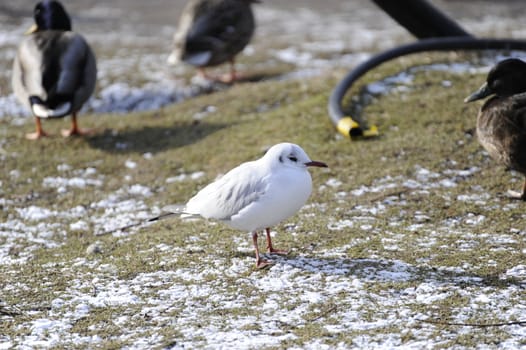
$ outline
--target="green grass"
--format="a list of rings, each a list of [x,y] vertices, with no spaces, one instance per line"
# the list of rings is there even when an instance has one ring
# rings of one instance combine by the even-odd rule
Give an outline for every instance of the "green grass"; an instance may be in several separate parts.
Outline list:
[[[266,334],[269,319],[274,321],[269,334],[294,336],[263,348],[300,347],[317,339],[321,344],[351,346],[360,336],[379,343],[387,335],[395,334],[400,345],[425,340],[439,348],[458,345],[470,348],[478,344],[497,346],[511,335],[504,326],[484,329],[419,323],[414,319],[462,320],[468,322],[507,321],[506,306],[523,303],[515,289],[524,287],[523,279],[501,276],[510,268],[524,263],[524,206],[503,196],[508,188],[519,188],[522,179],[489,159],[478,144],[474,132],[478,104],[465,105],[461,100],[484,80],[484,76],[433,71],[417,73],[408,90],[377,97],[364,109],[368,122],[379,126],[380,136],[373,140],[351,141],[337,136],[327,117],[328,94],[344,72],[340,71],[306,80],[241,83],[226,90],[202,96],[157,111],[120,115],[82,115],[80,125],[98,130],[92,137],[64,139],[56,136],[30,143],[22,136],[33,129],[31,122],[17,127],[2,119],[2,127],[1,222],[10,222],[20,217],[17,209],[35,206],[61,212],[83,207],[90,230],[71,230],[67,216],[44,220],[61,246],[48,248],[23,238],[11,242],[6,234],[0,236],[0,244],[11,243],[10,257],[29,255],[29,261],[13,265],[0,264],[0,299],[10,306],[20,308],[21,315],[0,317],[4,340],[18,343],[31,333],[31,321],[40,318],[54,318],[71,311],[78,295],[85,297],[114,282],[117,286],[135,286],[138,303],[92,307],[87,316],[74,321],[66,333],[78,336],[100,336],[103,349],[132,345],[137,339],[157,336],[154,347],[185,343],[199,347],[208,344],[206,334],[199,331],[213,326],[227,331],[237,328],[230,322],[256,316],[256,320],[239,328],[252,335]],[[312,158],[329,163],[329,170],[312,170],[314,189],[309,206],[277,228],[276,246],[292,250],[289,256],[278,261],[279,269],[255,271],[249,235],[203,221],[162,221],[119,236],[95,236],[93,218],[103,215],[104,210],[91,205],[128,185],[139,184],[150,188],[154,195],[143,199],[148,206],[155,207],[184,202],[206,183],[240,163],[260,157],[269,146],[284,140],[300,144]],[[364,84],[393,75],[414,65],[451,60],[445,55],[418,55],[387,63],[365,76],[351,93],[355,96]],[[73,177],[85,168],[94,167],[103,184],[82,190],[72,189],[60,194],[42,183],[46,177]],[[187,300],[167,300],[160,315],[149,316],[145,310],[166,291],[177,286],[184,290],[211,288],[226,300],[213,300],[209,294]],[[403,296],[425,283],[434,284],[447,295],[428,305]],[[258,287],[258,281],[290,272],[292,268],[291,285],[271,293]],[[510,297],[478,309],[471,309],[474,298],[481,293]],[[335,281],[361,281],[355,293],[326,290]],[[309,278],[316,278],[307,288],[328,298],[311,304],[299,299]],[[205,176],[197,180],[167,183],[166,178],[204,170]],[[374,187],[386,183],[395,184],[382,191],[355,196],[350,192],[363,186]],[[351,310],[372,327],[352,329],[353,323],[344,317]],[[45,129],[56,135],[70,120],[44,122]],[[160,271],[166,273],[166,279],[137,287],[144,276],[159,276]],[[192,307],[187,303],[194,303],[199,318],[177,323]],[[328,230],[330,224],[350,219],[352,226],[337,230]],[[447,171],[470,170],[473,166],[480,169],[458,179]],[[277,295],[277,310],[265,309],[268,295]],[[200,121],[193,117],[209,105],[217,108]],[[418,168],[439,174],[424,181],[418,179]],[[382,278],[384,272],[406,272],[409,278]],[[408,179],[424,183],[427,188],[412,189],[403,184]],[[474,194],[483,197],[482,201],[459,201],[458,196]],[[101,254],[86,254],[86,248],[98,240]],[[347,332],[329,332],[327,325],[351,326]],[[64,339],[60,346],[82,348],[82,344]],[[455,187],[440,186],[440,180],[455,178]],[[64,307],[50,306],[57,297],[65,299]],[[279,321],[287,312],[300,319]],[[124,166],[127,160],[138,164],[134,169]],[[113,321],[120,316],[128,317],[121,325]],[[342,182],[336,187],[327,186],[328,180]],[[245,266],[234,272],[228,269],[237,264]],[[232,308],[224,302],[242,300]],[[468,221],[482,216],[481,225]],[[195,279],[183,277],[180,272],[196,275]],[[68,164],[70,170],[58,170],[61,164]],[[194,329],[195,338],[184,332]],[[341,267],[342,273],[330,272]]]

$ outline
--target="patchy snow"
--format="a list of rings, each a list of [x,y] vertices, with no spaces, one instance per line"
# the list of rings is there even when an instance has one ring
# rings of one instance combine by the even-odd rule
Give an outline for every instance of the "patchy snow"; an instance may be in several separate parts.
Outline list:
[[[330,230],[341,230],[346,228],[350,228],[354,226],[353,220],[345,219],[334,223],[329,224],[327,227]]]
[[[123,330],[120,340],[131,339],[130,349],[159,346],[167,341],[162,335],[164,326],[178,329],[183,337],[176,342],[179,348],[225,346],[242,349],[257,347],[278,347],[297,338],[295,333],[285,330],[304,327],[323,320],[323,330],[329,334],[346,334],[351,330],[358,333],[351,342],[328,346],[323,338],[316,337],[300,348],[346,348],[353,347],[398,348],[419,348],[455,339],[456,329],[447,329],[437,334],[433,326],[422,321],[439,317],[433,313],[435,305],[448,302],[448,298],[465,298],[466,306],[455,310],[452,322],[468,322],[474,313],[497,312],[502,319],[525,319],[526,306],[521,303],[526,274],[524,265],[511,267],[503,274],[503,278],[517,278],[523,285],[511,283],[497,289],[487,285],[480,276],[469,273],[467,269],[409,264],[403,261],[378,258],[354,258],[344,253],[353,245],[365,243],[359,239],[349,239],[350,244],[309,254],[301,253],[290,256],[268,256],[276,263],[264,272],[252,270],[253,256],[227,258],[222,254],[201,256],[204,268],[178,267],[177,260],[184,259],[189,249],[198,252],[207,239],[205,233],[201,236],[191,236],[176,246],[164,243],[151,248],[144,256],[151,256],[153,252],[169,252],[171,261],[161,261],[155,272],[138,273],[130,278],[118,278],[118,266],[79,256],[71,262],[73,266],[89,266],[90,275],[68,279],[65,289],[50,302],[51,310],[37,313],[37,318],[24,324],[28,330],[17,341],[29,347],[92,346],[105,343],[98,335],[80,334],[72,331],[74,325],[100,308],[140,308],[137,314],[116,314],[111,323]],[[78,207],[65,214],[36,207],[16,208],[21,216],[51,220],[58,217],[69,218],[69,229],[81,229],[93,225],[98,233],[106,222],[118,226],[153,214],[141,200],[152,195],[152,190],[142,184],[126,185],[87,208]],[[373,233],[377,204],[373,203],[352,209],[368,213],[332,221],[329,230],[363,230]],[[458,171],[433,172],[416,165],[413,175],[418,189],[434,186],[442,178],[456,183],[463,180]],[[422,244],[434,244],[433,237],[448,233],[438,230],[423,213],[417,213],[420,223],[417,231],[426,230],[428,237],[422,236]],[[396,177],[385,177],[363,191],[376,193],[403,186],[405,179]],[[521,328],[509,327],[502,330],[509,335],[502,348],[518,347],[526,332]],[[241,252],[251,252],[248,235],[240,234],[233,238]],[[399,249],[404,236],[394,235],[383,240],[386,249]],[[413,330],[409,339],[403,340],[403,334],[388,332],[391,327],[396,328],[401,321]],[[90,331],[95,333],[107,325],[103,322],[90,326]],[[503,237],[494,244],[511,244],[517,241]],[[303,212],[323,209],[319,205],[310,204]],[[410,282],[416,286],[397,288],[390,285]],[[479,220],[480,215],[467,213],[464,219]],[[466,245],[478,237],[465,234]],[[495,237],[489,234],[478,238],[489,241]],[[515,300],[515,307],[509,308],[509,300]],[[377,305],[376,312],[371,313],[371,305]],[[293,225],[289,228],[294,232],[298,227]],[[14,227],[15,220],[10,220],[10,227]],[[162,268],[169,262],[170,269]],[[395,200],[390,205],[401,204]],[[250,293],[238,293],[246,289]],[[380,288],[366,288],[376,285]]]
[[[412,212],[413,224],[403,228],[403,234],[390,232],[407,218],[407,196],[416,195],[426,197],[438,189],[454,189],[481,170],[476,167],[462,170],[452,163],[437,172],[418,165],[408,174],[378,178],[370,184],[357,184],[351,188],[335,177],[317,186],[339,204],[338,213],[327,213],[323,203],[310,203],[299,213],[299,218],[314,219],[320,212],[327,216],[328,230],[349,232],[349,241],[330,249],[318,249],[303,230],[301,220],[283,226],[296,245],[289,256],[268,256],[276,263],[265,271],[254,271],[250,235],[233,233],[234,257],[219,251],[212,255],[200,253],[204,244],[215,244],[205,233],[184,238],[183,242],[157,244],[143,254],[154,272],[140,272],[123,278],[111,255],[98,259],[106,247],[98,241],[63,265],[51,263],[43,267],[64,277],[64,287],[49,297],[49,310],[35,310],[23,300],[19,306],[36,318],[20,321],[19,332],[14,339],[0,334],[0,349],[25,348],[107,347],[110,340],[127,342],[126,349],[161,348],[257,348],[324,349],[373,348],[377,349],[446,347],[460,335],[471,336],[468,329],[424,323],[441,318],[440,307],[451,299],[464,300],[464,305],[452,309],[451,322],[468,322],[473,319],[526,320],[524,296],[526,265],[508,266],[496,278],[476,275],[477,262],[465,261],[455,266],[429,266],[426,257],[417,257],[417,264],[375,256],[373,248],[366,258],[349,255],[350,249],[378,244],[386,251],[405,250],[404,234],[417,236],[415,252],[439,246],[445,255],[450,248],[440,238],[455,235],[457,250],[469,253],[482,244],[492,245],[491,250],[502,253],[521,245],[526,235],[522,219],[510,223],[509,231],[497,234],[485,231],[486,217],[473,210],[435,221],[424,211]],[[275,79],[300,79],[338,68],[349,69],[377,52],[412,39],[402,28],[395,27],[365,3],[363,11],[344,10],[324,16],[307,7],[282,10],[266,4],[255,11],[259,25],[256,40],[243,54],[254,57],[269,37],[278,42],[267,50],[268,62],[255,63],[256,69],[271,67],[276,60],[288,63],[292,71]],[[152,27],[155,35],[137,34],[134,23],[109,31],[94,22],[87,38],[100,49],[98,90],[83,110],[98,113],[126,113],[130,111],[155,110],[211,90],[210,86],[196,80],[186,83],[177,78],[191,67],[168,68],[164,65],[174,23]],[[158,214],[163,204],[155,202],[155,189],[134,182],[129,174],[118,190],[102,194],[97,201],[62,211],[1,197],[0,206],[15,209],[0,225],[0,265],[5,265],[13,276],[22,268],[30,268],[34,252],[42,247],[51,250],[67,243],[68,233],[101,235]],[[66,193],[101,189],[107,179],[94,167],[77,168],[61,163],[41,184],[57,191],[58,199]],[[423,65],[366,86],[369,94],[403,93],[412,89],[414,74],[420,70],[445,70],[461,73],[486,71],[495,59],[481,59],[483,67],[465,63]],[[521,19],[496,20],[486,13],[482,19],[463,19],[465,26],[478,35],[525,37]],[[0,116],[10,124],[24,123],[29,113],[5,86],[0,86]],[[2,23],[0,61],[12,62],[15,47],[29,21]],[[503,340],[488,345],[510,350],[525,346],[526,326],[502,326]],[[443,201],[459,201],[473,206],[494,205],[491,195],[475,184],[471,191]],[[89,8],[84,15],[112,19],[128,16],[126,10],[99,4]],[[102,311],[112,311],[112,317],[80,331],[75,326]],[[168,183],[197,181],[207,174],[200,172],[178,174],[164,180]],[[319,327],[302,347],[294,344],[295,330]],[[179,265],[190,252],[202,255],[200,267]],[[193,114],[197,121],[213,116],[218,107],[210,105]],[[22,283],[2,285],[5,292],[33,293]],[[117,327],[120,334],[113,339],[102,339],[97,333],[110,327]],[[395,213],[383,227],[376,222],[378,216],[394,208]],[[130,159],[120,165],[131,172],[140,170],[140,162]],[[178,330],[181,339],[166,339],[166,328]],[[333,336],[350,334],[348,342],[333,343]],[[112,232],[125,240],[135,230]],[[89,267],[88,275],[78,276],[77,267]],[[504,212],[519,205],[512,203],[498,207]],[[0,75],[6,83],[11,69],[5,68]],[[18,170],[10,170],[10,179],[19,180]],[[122,76],[134,76],[135,82],[122,81]],[[122,151],[130,146],[121,142],[115,146]],[[479,263],[494,266],[496,261],[487,259]],[[455,87],[452,81],[442,81],[443,87]],[[129,17],[130,21],[142,19],[141,13]],[[144,153],[144,161],[155,156]],[[396,332],[402,323],[404,331]],[[341,6],[353,6],[354,1]]]
[[[34,206],[28,206],[30,207],[22,208],[16,208],[17,213],[18,212],[22,219],[32,221],[37,221],[41,220],[46,219],[52,216],[56,216],[56,213],[55,213],[50,210],[46,208],[42,208]]]
[[[99,97],[91,100],[87,107],[97,113],[125,113],[131,111],[135,111],[154,110],[179,101],[186,97],[182,91],[184,87],[178,87],[173,83],[167,81],[160,84],[152,82],[140,87],[133,87],[123,82],[113,83],[102,89],[99,93]]]
[[[197,171],[199,172],[189,173],[191,174],[183,173],[181,174],[176,176],[170,177],[165,180],[166,183],[171,183],[184,181],[189,180],[196,180],[206,175],[203,171]]]
[[[334,334],[344,334],[350,330],[363,332],[353,339],[353,345],[387,348],[403,346],[407,348],[419,347],[431,340],[439,342],[452,338],[455,330],[445,330],[438,335],[424,322],[430,315],[411,311],[414,305],[427,306],[431,311],[435,303],[445,301],[452,296],[468,298],[471,302],[466,308],[457,310],[455,322],[464,322],[474,310],[485,308],[490,303],[508,316],[520,317],[525,308],[509,309],[499,299],[521,298],[521,289],[511,285],[497,293],[480,283],[480,279],[459,270],[457,277],[447,270],[428,270],[415,288],[399,289],[386,288],[364,294],[364,285],[397,281],[413,281],[419,268],[397,261],[362,259],[351,260],[338,258],[326,259],[299,258],[281,258],[264,274],[247,270],[247,259],[234,259],[227,265],[210,263],[206,270],[198,272],[184,268],[140,274],[131,279],[118,280],[112,275],[114,268],[82,259],[77,260],[79,264],[90,264],[99,277],[89,282],[73,279],[61,297],[51,301],[50,317],[37,319],[29,323],[30,333],[25,336],[24,343],[30,346],[52,347],[62,343],[58,340],[74,336],[76,346],[100,343],[101,339],[71,333],[70,329],[76,321],[86,317],[96,308],[142,305],[142,311],[136,315],[123,315],[114,318],[112,322],[121,328],[129,327],[134,321],[143,320],[146,328],[135,328],[134,344],[131,348],[162,343],[163,337],[158,335],[166,325],[179,329],[185,337],[177,343],[182,347],[214,347],[219,345],[242,349],[277,346],[296,337],[293,333],[283,331],[283,327],[304,327],[320,317],[326,319],[325,331]],[[380,333],[376,336],[364,331],[386,329],[397,326],[401,318],[408,326],[420,328],[419,333],[413,333],[412,340],[403,342],[399,334]],[[221,276],[226,270],[238,277],[235,289],[215,278],[204,279],[199,276]],[[305,348],[348,348],[351,344],[342,344],[336,347],[328,347],[322,339],[313,339]],[[518,346],[525,331],[517,330],[512,338],[506,340],[508,347]],[[384,305],[377,314],[364,317],[369,303]],[[236,290],[252,289],[250,294],[236,294]],[[457,284],[460,280],[471,285],[464,288]],[[280,309],[284,303],[292,303],[293,307]],[[205,324],[198,315],[208,315]],[[338,295],[337,305],[331,302]]]
[[[273,38],[278,48],[268,50],[270,55],[269,62],[254,63],[261,66],[271,65],[273,58],[290,64],[293,70],[276,79],[294,79],[317,75],[335,67],[352,67],[363,61],[373,53],[389,48],[401,42],[407,42],[411,38],[403,28],[393,25],[386,17],[379,20],[377,9],[369,4],[361,4],[359,14],[347,10],[327,16],[321,16],[316,10],[300,7],[292,17],[288,11],[270,6],[259,6],[256,12],[258,27],[255,42],[244,50],[243,55],[252,56],[266,43],[265,38]],[[186,83],[177,76],[193,68],[185,66],[168,67],[166,61],[175,24],[170,23],[155,32],[155,38],[143,33],[137,35],[126,26],[109,32],[104,26],[93,26],[86,36],[89,42],[96,43],[98,48],[98,91],[86,104],[82,110],[96,113],[125,113],[133,111],[156,110],[217,88],[211,85],[198,82]],[[493,61],[489,61],[482,67],[466,63],[436,64],[419,67],[368,85],[367,90],[372,94],[383,94],[394,88],[402,91],[410,87],[414,73],[420,70],[447,70],[460,73],[487,70]],[[14,24],[7,21],[4,25],[6,29],[0,37],[0,41],[5,51],[0,57],[0,61],[5,60],[5,66],[10,67],[18,43],[29,22],[29,18],[22,23]],[[9,117],[14,124],[29,120],[29,111],[17,101],[9,88],[0,91],[0,117]],[[477,33],[483,35],[497,30],[489,22],[481,21],[467,24]],[[88,8],[85,12],[105,18],[114,11],[102,9],[103,5]],[[504,27],[497,29],[520,38],[513,21],[508,21]],[[213,105],[207,110],[196,114],[195,118],[200,119],[215,111]],[[122,81],[121,77],[131,73],[136,77],[137,83]],[[129,52],[123,49],[114,51],[116,45],[129,45]],[[5,75],[5,81],[9,80],[10,71],[6,69],[0,76]],[[442,82],[446,86],[451,86],[451,82]],[[357,17],[353,22],[348,16]],[[305,23],[310,23],[309,28],[305,28]]]
[[[124,164],[126,168],[131,169],[135,169],[137,167],[137,163],[133,161],[129,160],[126,160],[125,164]]]
[[[63,178],[65,177],[47,177],[43,179],[43,185],[46,187],[50,187],[57,188],[60,192],[64,192],[64,189],[69,187],[78,188],[82,189],[91,186],[100,187],[103,183],[103,181],[99,179],[92,179],[81,177]]]
[[[358,197],[368,193],[387,193],[391,192],[396,193],[396,189],[403,188],[414,190],[418,190],[422,194],[430,192],[426,192],[438,187],[447,188],[451,188],[456,187],[458,182],[465,181],[464,180],[480,170],[477,166],[470,169],[446,169],[440,173],[432,172],[416,164],[413,176],[398,176],[394,177],[390,176],[377,180],[375,185],[370,186],[362,185],[350,192],[351,195]],[[458,200],[468,200],[472,198],[480,199],[485,196],[481,193],[479,196],[473,195],[464,195]]]

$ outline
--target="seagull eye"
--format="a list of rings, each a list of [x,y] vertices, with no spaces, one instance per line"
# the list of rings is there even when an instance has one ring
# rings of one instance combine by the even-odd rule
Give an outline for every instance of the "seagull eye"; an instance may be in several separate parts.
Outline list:
[[[299,160],[294,156],[290,156],[288,157],[289,159],[290,160],[294,162],[296,162]]]

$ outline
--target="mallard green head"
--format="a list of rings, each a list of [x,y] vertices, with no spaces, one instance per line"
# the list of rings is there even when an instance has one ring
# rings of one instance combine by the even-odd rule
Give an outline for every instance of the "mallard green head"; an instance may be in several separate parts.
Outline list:
[[[50,30],[57,30],[68,31],[72,30],[72,27],[70,18],[63,6],[60,2],[53,0],[45,0],[36,4],[33,15],[34,17],[35,23],[26,33],[28,34],[39,31]]]

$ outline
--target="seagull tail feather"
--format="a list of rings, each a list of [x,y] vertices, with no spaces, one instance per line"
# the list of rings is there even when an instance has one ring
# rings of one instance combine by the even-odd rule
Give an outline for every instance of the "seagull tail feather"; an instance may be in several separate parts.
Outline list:
[[[185,205],[170,205],[162,208],[163,213],[155,217],[152,217],[143,221],[138,222],[134,223],[114,229],[110,230],[97,234],[97,236],[105,235],[120,231],[124,231],[131,228],[148,224],[153,222],[170,218],[174,216],[182,217],[184,218],[195,217],[199,215],[197,215],[185,212]]]

